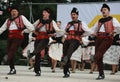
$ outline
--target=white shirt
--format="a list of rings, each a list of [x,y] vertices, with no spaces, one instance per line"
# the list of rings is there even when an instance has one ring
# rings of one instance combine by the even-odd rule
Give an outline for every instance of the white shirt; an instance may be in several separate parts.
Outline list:
[[[82,35],[87,36],[88,36],[92,34],[93,33],[91,29],[88,27],[86,23],[82,22],[82,29],[86,32]]]
[[[13,22],[15,21],[11,22],[9,29],[10,30],[17,30],[18,28],[15,22]]]
[[[28,30],[25,29],[24,32],[28,32],[29,31],[27,30],[32,31],[34,30],[34,26],[28,21],[26,17],[22,15],[22,19],[23,23]],[[8,19],[7,19],[0,29],[0,34],[2,34],[8,27],[7,28],[7,23]],[[14,30],[18,29],[17,26],[14,21],[10,24],[9,30]]]
[[[74,26],[71,26],[69,30],[74,30]]]

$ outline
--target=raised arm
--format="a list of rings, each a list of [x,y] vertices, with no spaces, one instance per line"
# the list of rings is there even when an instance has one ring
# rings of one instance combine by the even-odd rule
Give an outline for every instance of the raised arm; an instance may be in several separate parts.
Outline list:
[[[2,34],[7,28],[7,23],[8,19],[7,19],[0,29],[0,34]]]
[[[114,33],[115,31],[117,35],[118,34],[120,33],[120,24],[116,18],[113,18],[113,25],[115,28]]]
[[[87,25],[87,23],[86,25],[83,21],[82,24],[82,29],[86,32],[82,35],[87,36],[93,34],[93,32]]]
[[[26,17],[22,15],[23,22],[25,26],[28,30],[25,29],[24,32],[30,31],[28,32],[30,32],[35,30],[34,26],[28,21]]]

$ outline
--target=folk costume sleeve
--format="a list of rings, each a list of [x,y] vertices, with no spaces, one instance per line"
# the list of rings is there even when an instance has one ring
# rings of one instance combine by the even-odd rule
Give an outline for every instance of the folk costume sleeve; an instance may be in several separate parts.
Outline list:
[[[38,19],[33,25],[35,27],[38,25],[39,21]]]
[[[116,28],[114,29],[115,35],[120,33],[120,24],[116,18],[113,18],[113,26]]]
[[[28,30],[25,29],[24,32],[28,33],[32,31],[34,31],[34,26],[28,21],[26,17],[22,15],[22,19],[25,26]]]
[[[0,34],[2,34],[7,28],[7,23],[8,19],[7,19],[0,29]]]
[[[52,24],[53,22],[53,26],[56,32],[56,37],[60,37],[64,35],[65,33],[65,31],[61,30],[57,25],[55,21],[53,19]]]
[[[92,33],[96,33],[98,28],[97,29],[98,25],[98,21],[97,23],[94,23],[96,24],[92,27],[91,28]]]
[[[86,32],[82,35],[85,36],[87,36],[92,34],[93,33],[89,27],[87,25],[87,23],[86,25],[83,21],[82,24],[82,29]]]

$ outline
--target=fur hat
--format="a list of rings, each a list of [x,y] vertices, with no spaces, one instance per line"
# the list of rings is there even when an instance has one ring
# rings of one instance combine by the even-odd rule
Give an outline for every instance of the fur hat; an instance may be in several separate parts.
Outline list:
[[[14,6],[10,7],[9,11],[11,12],[13,9],[17,10],[19,13],[19,11],[18,7]]]
[[[74,7],[71,12],[72,13],[77,13],[75,14],[79,15],[79,13],[78,9]]]
[[[103,8],[107,8],[110,12],[110,8],[107,4],[103,4],[101,8],[101,12]]]

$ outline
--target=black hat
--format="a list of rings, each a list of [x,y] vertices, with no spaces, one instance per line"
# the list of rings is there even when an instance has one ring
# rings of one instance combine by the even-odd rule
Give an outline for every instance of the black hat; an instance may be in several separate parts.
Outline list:
[[[74,7],[71,12],[72,13],[77,13],[75,14],[79,15],[79,13],[78,9]]]
[[[101,12],[103,8],[107,8],[110,12],[110,8],[107,4],[103,4],[102,8],[101,6]]]
[[[50,14],[51,13],[51,9],[47,7],[42,10],[45,11],[46,11]]]
[[[10,12],[14,9],[18,11],[19,11],[18,7],[14,6],[12,6],[12,8],[11,6],[9,10]]]

